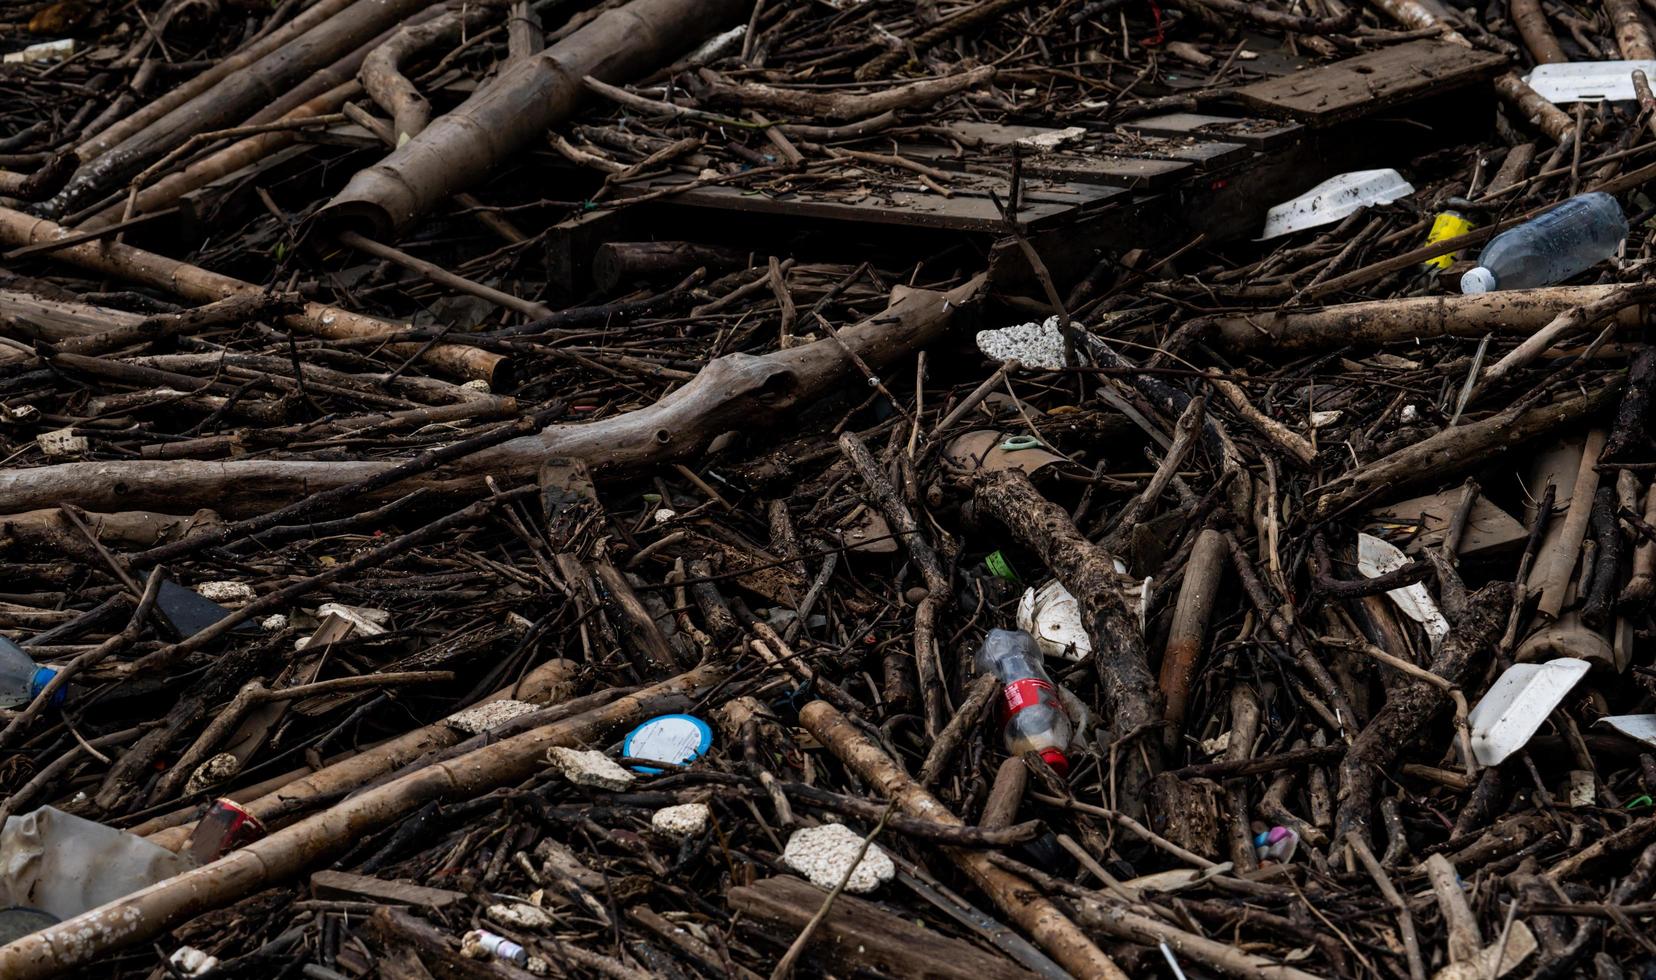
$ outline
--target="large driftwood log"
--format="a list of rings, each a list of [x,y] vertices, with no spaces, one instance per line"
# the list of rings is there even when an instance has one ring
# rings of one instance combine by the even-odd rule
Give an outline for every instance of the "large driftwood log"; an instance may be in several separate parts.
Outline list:
[[[147,939],[178,923],[240,899],[324,861],[374,831],[383,828],[434,800],[469,798],[527,778],[541,770],[549,747],[591,744],[654,714],[663,698],[703,693],[723,679],[720,669],[701,667],[600,708],[484,747],[459,758],[424,768],[365,792],[202,866],[0,947],[0,975],[10,980],[42,980],[106,958],[114,951]]]
[[[551,425],[537,434],[514,439],[431,474],[382,490],[387,498],[421,487],[467,493],[482,493],[485,474],[504,480],[531,479],[548,457],[581,457],[596,472],[612,474],[689,456],[725,431],[746,430],[817,401],[838,387],[851,364],[844,347],[829,339],[760,356],[733,354],[711,361],[690,381],[649,407],[595,423]],[[395,464],[396,460],[333,462],[265,460],[221,461],[123,461],[75,463],[0,472],[0,514],[38,509],[66,501],[95,510],[196,507],[203,500],[225,515],[253,513],[327,489],[366,479]],[[875,370],[927,345],[946,330],[959,309],[976,297],[983,281],[980,277],[946,293],[897,287],[885,312],[839,331],[840,340]]]
[[[573,112],[585,90],[580,79],[589,75],[611,83],[649,70],[733,21],[752,7],[744,0],[638,0],[609,10],[538,55],[511,64],[458,108],[438,119],[377,164],[358,172],[319,215],[324,223],[356,230],[383,241],[452,195],[475,184],[497,164]]]
[[[1405,342],[1442,337],[1479,337],[1491,332],[1529,334],[1544,327],[1569,310],[1599,303],[1624,288],[1616,285],[1547,288],[1358,302],[1305,311],[1216,318],[1211,323],[1219,341],[1235,350],[1267,348],[1277,352]],[[1617,326],[1632,328],[1644,325],[1646,306],[1637,303],[1623,308],[1612,317]]]
[[[1115,782],[1118,808],[1136,818],[1143,814],[1150,781],[1161,768],[1161,699],[1147,663],[1144,638],[1135,611],[1128,609],[1122,594],[1122,577],[1114,568],[1112,555],[1082,536],[1064,509],[1046,499],[1021,471],[1011,470],[982,475],[975,489],[976,505],[1006,527],[1019,542],[1039,555],[1046,566],[1080,602],[1084,624],[1093,647],[1112,737],[1117,741],[1132,739],[1121,745]]]

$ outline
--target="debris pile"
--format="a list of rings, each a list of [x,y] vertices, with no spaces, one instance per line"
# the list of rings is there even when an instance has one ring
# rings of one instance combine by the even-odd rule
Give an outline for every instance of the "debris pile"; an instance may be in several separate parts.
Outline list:
[[[0,977],[1021,977],[1619,977],[1650,972],[1656,896],[1656,455],[1650,242],[1656,155],[1651,16],[1635,3],[1463,6],[1444,0],[900,2],[148,0],[122,7],[59,0],[0,11],[0,711]]]

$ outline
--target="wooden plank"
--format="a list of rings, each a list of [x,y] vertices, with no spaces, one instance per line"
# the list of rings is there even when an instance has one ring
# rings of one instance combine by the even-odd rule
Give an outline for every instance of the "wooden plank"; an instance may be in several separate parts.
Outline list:
[[[1028,159],[1024,164],[1024,172],[1029,175],[1128,188],[1157,188],[1166,186],[1197,171],[1194,165],[1186,161],[1143,159],[1102,154],[1049,154]]]
[[[1269,149],[1294,139],[1305,129],[1298,123],[1275,120],[1230,117],[1181,112],[1143,118],[1120,124],[1119,129],[1151,135],[1185,137],[1202,140],[1208,139],[1240,144],[1257,149]]]
[[[1106,155],[1117,158],[1185,161],[1205,167],[1215,167],[1238,159],[1249,153],[1249,147],[1239,142],[1196,139],[1184,134],[1173,134],[1174,139],[1128,131],[1090,130],[1052,149],[1039,153],[1040,159],[1054,153],[1082,154],[1091,156]],[[961,121],[947,124],[943,128],[958,135],[962,142],[983,144],[994,147],[1008,147],[1020,140],[1061,133],[1060,128]]]
[[[937,194],[887,189],[857,199],[799,194],[772,197],[741,188],[712,186],[692,188],[664,199],[662,203],[812,219],[822,219],[973,232],[998,232],[1005,229],[1001,216],[987,195],[958,194],[950,199]],[[1098,202],[1078,195],[1075,202],[1027,199],[1017,218],[1021,230],[1030,231],[1056,226],[1073,217],[1080,206]],[[634,182],[618,192],[626,196],[671,186],[671,181]]]
[[[383,903],[441,909],[467,898],[464,893],[337,871],[323,870],[311,874],[310,882],[313,894],[319,898],[338,898],[363,899]]]
[[[805,954],[805,960],[832,967],[835,973],[850,972],[844,967],[861,967],[877,975],[936,980],[1026,980],[1033,975],[1012,962],[986,952],[970,942],[940,935],[932,929],[923,928],[866,900],[841,893],[816,930]],[[782,923],[796,932],[814,917],[827,893],[795,877],[778,876],[728,890],[727,899],[734,908],[761,919]]]
[[[1431,39],[1423,39],[1385,48],[1283,77],[1250,84],[1233,91],[1232,98],[1249,109],[1272,117],[1294,119],[1321,126],[1372,113],[1406,102],[1437,95],[1489,79],[1507,64],[1505,59],[1497,55]]]

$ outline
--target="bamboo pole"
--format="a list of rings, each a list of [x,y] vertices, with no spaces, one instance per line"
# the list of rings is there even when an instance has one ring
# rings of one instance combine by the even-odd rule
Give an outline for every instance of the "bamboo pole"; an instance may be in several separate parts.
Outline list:
[[[536,729],[417,771],[353,797],[223,857],[0,947],[0,976],[10,980],[44,980],[90,963],[104,961],[115,951],[148,939],[183,921],[238,900],[329,859],[369,834],[389,826],[432,800],[470,798],[537,773],[549,748],[601,742],[618,729],[646,719],[661,701],[705,691],[723,679],[721,669],[705,665],[584,714]]]

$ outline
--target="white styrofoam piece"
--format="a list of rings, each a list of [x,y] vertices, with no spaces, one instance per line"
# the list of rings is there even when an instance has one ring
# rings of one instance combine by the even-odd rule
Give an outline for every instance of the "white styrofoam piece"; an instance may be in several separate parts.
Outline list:
[[[1078,600],[1056,579],[1039,588],[1026,590],[1018,606],[1016,617],[1018,627],[1033,636],[1045,656],[1058,657],[1077,662],[1087,659],[1092,651],[1090,640],[1083,626]]]
[[[784,862],[820,888],[833,890],[851,871],[845,887],[846,891],[859,894],[870,892],[895,876],[896,869],[892,860],[878,844],[870,843],[862,858],[851,869],[863,842],[863,837],[844,825],[831,823],[797,830],[790,836],[783,853]]]
[[[500,726],[513,719],[540,710],[540,706],[519,700],[499,699],[481,703],[450,715],[445,720],[446,724],[469,735],[477,735]]]
[[[1272,207],[1267,213],[1261,240],[1266,240],[1294,232],[1337,222],[1367,206],[1389,203],[1413,193],[1415,189],[1396,170],[1388,168],[1345,173],[1329,178],[1300,196]]]
[[[1439,610],[1433,598],[1423,584],[1417,583],[1389,591],[1387,595],[1405,615],[1422,625],[1430,636],[1434,647],[1449,633],[1449,625]],[[1380,538],[1364,533],[1358,533],[1358,570],[1365,578],[1374,578],[1408,564],[1408,559],[1401,550]]]
[[[1602,101],[1631,101],[1637,97],[1631,79],[1632,71],[1641,70],[1656,85],[1656,60],[1612,60],[1538,65],[1524,80],[1538,95],[1554,104]]]
[[[1015,359],[1027,367],[1043,370],[1058,370],[1065,366],[1065,347],[1057,316],[1053,316],[1039,324],[1033,322],[980,331],[976,335],[976,345],[990,359],[997,361]]]
[[[1609,726],[1624,736],[1656,746],[1656,714],[1633,714],[1601,717],[1596,723]]]
[[[1590,669],[1589,661],[1574,658],[1560,658],[1544,663],[1519,663],[1507,669],[1472,710],[1468,718],[1473,753],[1478,762],[1487,766],[1497,765],[1526,745],[1550,714]]]
[[[595,750],[581,750],[557,745],[548,751],[548,763],[573,784],[614,791],[628,790],[636,778],[634,774],[624,769],[602,752]]]
[[[674,837],[687,837],[696,836],[703,832],[713,816],[710,807],[705,803],[687,803],[662,808],[653,814],[651,820],[652,830]]]

